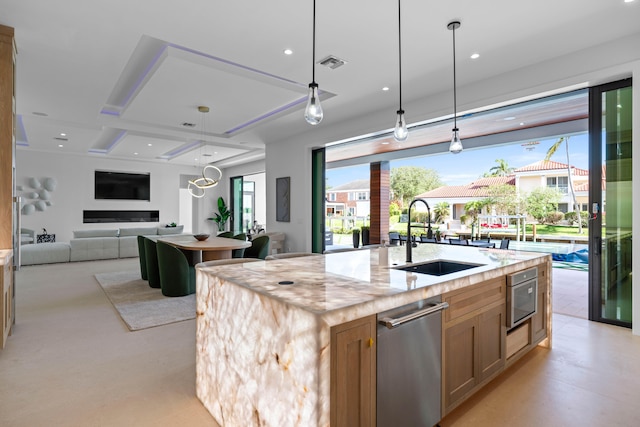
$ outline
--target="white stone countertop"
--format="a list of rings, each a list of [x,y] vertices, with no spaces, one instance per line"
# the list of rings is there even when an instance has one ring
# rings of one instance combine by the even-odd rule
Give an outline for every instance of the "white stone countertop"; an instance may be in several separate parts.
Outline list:
[[[9,262],[9,258],[13,253],[12,249],[0,249],[0,265],[4,265],[8,263]]]
[[[324,322],[331,326],[379,312],[532,267],[552,258],[549,254],[518,251],[456,246],[441,244],[422,244],[413,249],[413,264],[437,260],[482,264],[478,267],[442,276],[412,273],[393,269],[398,266],[406,265],[406,250],[404,246],[358,250],[329,254],[321,257],[315,256],[199,268],[203,272],[312,313],[323,318]],[[285,281],[294,282],[290,284],[279,284]]]

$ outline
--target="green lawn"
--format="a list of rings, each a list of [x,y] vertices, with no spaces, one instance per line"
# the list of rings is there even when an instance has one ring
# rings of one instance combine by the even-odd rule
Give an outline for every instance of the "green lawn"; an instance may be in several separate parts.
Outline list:
[[[583,227],[582,234],[578,234],[578,227],[576,226],[555,225],[541,224],[536,224],[536,234],[540,235],[561,236],[583,236],[588,237],[588,227]],[[526,234],[533,234],[533,224],[527,224],[526,229]]]

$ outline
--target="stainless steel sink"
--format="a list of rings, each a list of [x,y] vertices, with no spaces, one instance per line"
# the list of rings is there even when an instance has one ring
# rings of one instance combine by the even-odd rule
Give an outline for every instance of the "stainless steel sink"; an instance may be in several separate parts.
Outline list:
[[[485,265],[486,264],[465,263],[453,261],[436,260],[428,262],[416,264],[410,264],[398,267],[392,267],[396,269],[411,272],[440,276],[457,272]]]

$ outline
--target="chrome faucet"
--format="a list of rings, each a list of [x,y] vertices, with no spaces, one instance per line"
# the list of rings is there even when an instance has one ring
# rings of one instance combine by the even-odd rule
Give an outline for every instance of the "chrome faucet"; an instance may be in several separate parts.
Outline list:
[[[407,212],[408,218],[407,232],[406,251],[406,262],[411,264],[412,260],[412,249],[413,245],[417,246],[417,244],[413,242],[413,240],[411,237],[411,209],[416,202],[420,202],[424,203],[427,208],[428,213],[427,222],[428,220],[427,234],[427,238],[432,238],[431,219],[430,208],[428,204],[425,200],[421,199],[414,199],[410,204]]]

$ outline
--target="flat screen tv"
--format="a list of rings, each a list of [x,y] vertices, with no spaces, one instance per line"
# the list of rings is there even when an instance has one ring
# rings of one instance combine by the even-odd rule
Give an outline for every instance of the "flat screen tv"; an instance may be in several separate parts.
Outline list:
[[[95,199],[139,200],[150,201],[150,174],[103,171],[95,170]]]

